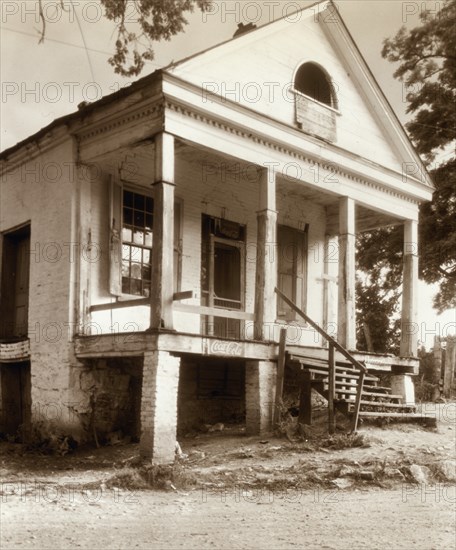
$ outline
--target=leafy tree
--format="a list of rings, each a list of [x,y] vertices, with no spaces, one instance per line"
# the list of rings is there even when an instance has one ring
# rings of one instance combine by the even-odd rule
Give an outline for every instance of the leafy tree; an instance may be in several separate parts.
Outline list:
[[[193,12],[196,7],[206,12],[211,4],[211,0],[99,0],[105,11],[105,17],[116,23],[117,35],[115,46],[115,52],[109,60],[115,72],[124,76],[140,75],[146,60],[154,60],[153,41],[169,40],[175,35],[182,32],[187,23],[186,14]],[[46,20],[42,6],[43,0],[39,0],[40,14],[42,25],[41,41],[45,38]],[[132,54],[133,62],[129,65],[128,58]],[[66,9],[62,0],[60,0],[62,9]],[[133,18],[133,25],[129,24]]]
[[[357,238],[357,254],[356,261],[358,271],[356,285],[357,301],[356,301],[358,325],[357,330],[357,338],[358,348],[379,353],[397,353],[400,333],[399,303],[402,274],[402,226],[396,226],[359,234]]]
[[[420,277],[428,283],[438,283],[439,289],[434,299],[434,307],[440,312],[456,306],[456,161],[454,150],[456,133],[456,0],[447,0],[438,14],[426,12],[421,13],[421,25],[410,30],[404,27],[391,39],[385,40],[382,54],[385,59],[400,64],[393,75],[403,82],[407,90],[408,112],[413,117],[406,127],[417,150],[427,165],[436,187],[432,202],[420,206]],[[361,235],[358,240],[358,265],[359,273],[357,285],[359,306],[358,313],[361,324],[358,331],[358,343],[367,347],[362,324],[367,323],[377,337],[375,351],[390,351],[397,321],[386,322],[396,312],[400,299],[402,259],[402,228],[387,228]]]

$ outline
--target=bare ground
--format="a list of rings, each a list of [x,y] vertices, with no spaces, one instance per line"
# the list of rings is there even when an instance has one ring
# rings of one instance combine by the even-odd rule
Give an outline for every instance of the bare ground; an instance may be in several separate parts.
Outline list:
[[[39,548],[225,548],[394,548],[446,549],[456,547],[456,491],[454,473],[456,442],[456,403],[434,406],[438,417],[438,430],[429,430],[420,426],[395,424],[382,427],[362,427],[364,437],[345,442],[363,446],[338,449],[342,438],[290,441],[285,438],[246,437],[238,427],[228,427],[219,433],[195,435],[179,440],[186,456],[172,469],[158,470],[139,464],[137,444],[82,450],[67,456],[41,456],[26,452],[17,444],[0,443],[1,500],[0,505],[0,549]],[[150,483],[164,490],[150,489]]]

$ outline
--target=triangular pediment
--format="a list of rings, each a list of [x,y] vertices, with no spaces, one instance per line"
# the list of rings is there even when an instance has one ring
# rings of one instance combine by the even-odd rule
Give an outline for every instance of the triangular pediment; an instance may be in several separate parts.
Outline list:
[[[401,173],[406,163],[418,165],[417,178],[432,185],[406,134],[353,41],[335,5],[326,1],[315,4],[288,17],[275,21],[171,66],[166,71],[202,89],[201,102],[210,101],[211,94],[239,104],[253,111],[330,143],[352,154]],[[295,92],[295,77],[298,70],[304,63],[311,63],[321,68],[328,76],[334,96],[332,107],[309,101]],[[307,124],[305,116],[311,120]]]

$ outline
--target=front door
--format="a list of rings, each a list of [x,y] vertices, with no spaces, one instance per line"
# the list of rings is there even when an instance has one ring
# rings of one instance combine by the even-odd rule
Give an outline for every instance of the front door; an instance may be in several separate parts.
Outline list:
[[[236,223],[204,216],[207,220],[203,220],[202,288],[204,300],[204,305],[214,308],[237,311],[244,311],[244,274],[245,270],[244,259],[245,254],[244,235],[244,227]],[[220,337],[237,339],[241,338],[241,321],[224,317],[208,316],[205,320],[204,333]]]

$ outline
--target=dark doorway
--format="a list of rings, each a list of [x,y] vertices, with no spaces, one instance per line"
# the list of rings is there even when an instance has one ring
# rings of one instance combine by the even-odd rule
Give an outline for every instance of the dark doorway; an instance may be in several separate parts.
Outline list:
[[[226,220],[203,215],[202,228],[202,264],[201,268],[202,290],[205,305],[214,308],[238,311],[244,311],[245,275],[245,226]],[[240,339],[242,326],[239,320],[213,316],[206,316],[203,329],[205,334],[227,338]]]
[[[4,340],[10,340],[26,338],[28,333],[29,276],[30,264],[30,226],[28,225],[17,230],[3,234],[2,239],[2,261],[0,307],[1,314],[0,333],[0,338]]]
[[[31,414],[31,388],[30,361],[24,362],[0,364],[1,397],[0,432],[10,435],[18,434],[19,430],[23,438],[27,436],[30,428]]]

